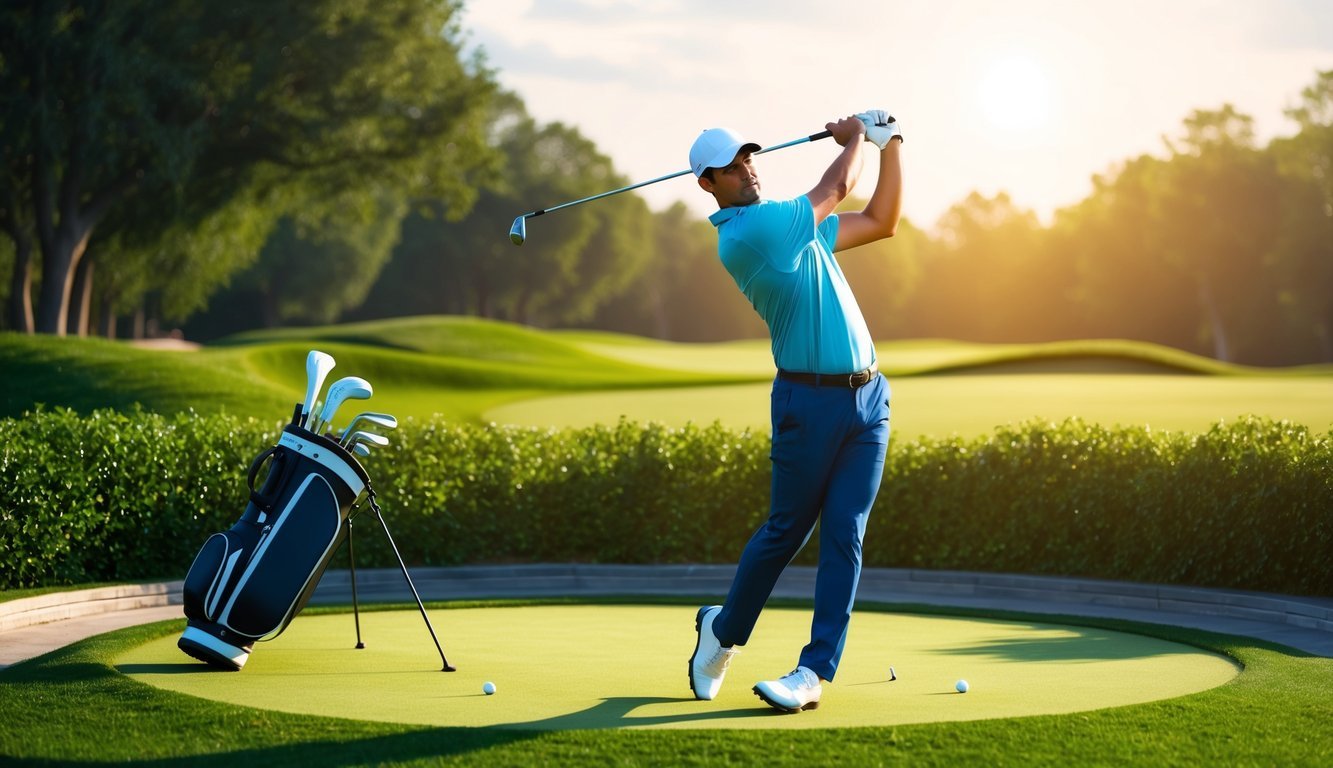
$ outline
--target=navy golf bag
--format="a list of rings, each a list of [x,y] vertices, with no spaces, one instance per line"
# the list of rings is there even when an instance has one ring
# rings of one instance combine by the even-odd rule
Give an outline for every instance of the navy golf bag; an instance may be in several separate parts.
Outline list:
[[[278,444],[257,456],[249,471],[250,500],[243,515],[229,530],[209,536],[184,579],[183,598],[187,627],[177,645],[186,653],[212,666],[239,671],[245,664],[255,642],[278,636],[306,604],[333,555],[347,536],[349,511],[370,482],[367,473],[353,456],[332,440],[292,424],[285,427]],[[260,489],[255,486],[263,465],[270,467]]]

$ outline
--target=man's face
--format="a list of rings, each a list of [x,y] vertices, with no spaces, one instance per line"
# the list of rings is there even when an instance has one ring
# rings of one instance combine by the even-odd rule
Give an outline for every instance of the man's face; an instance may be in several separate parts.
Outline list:
[[[724,167],[712,169],[712,180],[702,176],[698,180],[701,188],[714,195],[720,208],[744,206],[758,202],[760,198],[760,184],[753,163],[751,153],[743,151],[736,156],[732,163]]]

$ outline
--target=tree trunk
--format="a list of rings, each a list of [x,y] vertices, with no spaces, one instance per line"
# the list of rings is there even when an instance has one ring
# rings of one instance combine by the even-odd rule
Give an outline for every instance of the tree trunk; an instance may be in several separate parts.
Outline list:
[[[51,241],[51,248],[43,248],[42,282],[37,309],[35,328],[37,332],[63,336],[66,332],[66,321],[75,273],[86,248],[92,227],[61,226]]]
[[[107,339],[114,340],[117,336],[117,319],[115,314],[113,297],[103,296],[101,306],[101,317],[99,323],[99,335]]]
[[[24,237],[15,237],[15,258],[11,280],[8,324],[12,330],[29,334],[34,331],[34,319],[31,295],[32,273],[32,241]]]
[[[1205,311],[1214,347],[1214,358],[1223,362],[1230,362],[1230,353],[1227,333],[1218,307],[1212,293],[1208,280],[1204,277],[1199,280],[1199,296],[1202,307]]]
[[[80,259],[79,265],[75,271],[75,278],[73,283],[67,328],[69,333],[82,337],[88,337],[91,324],[91,319],[94,267],[94,261],[88,258]]]

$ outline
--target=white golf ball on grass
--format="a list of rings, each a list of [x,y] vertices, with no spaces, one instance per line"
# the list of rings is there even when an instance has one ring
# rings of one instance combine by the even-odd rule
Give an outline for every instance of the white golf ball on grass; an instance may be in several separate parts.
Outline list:
[[[964,693],[968,692],[969,688],[968,681],[959,679],[955,685],[955,689],[960,693]]]
[[[483,684],[482,689],[486,696],[493,695],[496,691],[496,685],[492,682],[488,681]]]

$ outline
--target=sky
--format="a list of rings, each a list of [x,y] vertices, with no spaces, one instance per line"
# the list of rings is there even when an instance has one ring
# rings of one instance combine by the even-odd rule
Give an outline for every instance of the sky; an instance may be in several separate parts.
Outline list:
[[[988,196],[1003,192],[1048,223],[1054,210],[1079,202],[1092,191],[1092,176],[1113,173],[1118,164],[1143,154],[1165,155],[1164,137],[1178,137],[1190,112],[1230,104],[1253,119],[1259,144],[1297,130],[1285,114],[1320,71],[1333,69],[1333,0],[872,0],[855,4],[801,0],[466,0],[461,24],[467,47],[483,51],[501,86],[520,95],[534,120],[573,126],[592,141],[632,183],[687,169],[689,145],[703,129],[725,125],[766,147],[817,132],[830,120],[878,107],[898,117],[904,135],[905,217],[929,230],[945,211],[975,191]],[[770,153],[756,160],[765,198],[794,197],[812,188],[838,150],[827,141]],[[637,190],[655,211],[681,200],[703,217],[717,207],[688,175]],[[865,186],[853,192],[869,195],[875,149],[868,147]],[[529,211],[566,201],[533,200]]]

